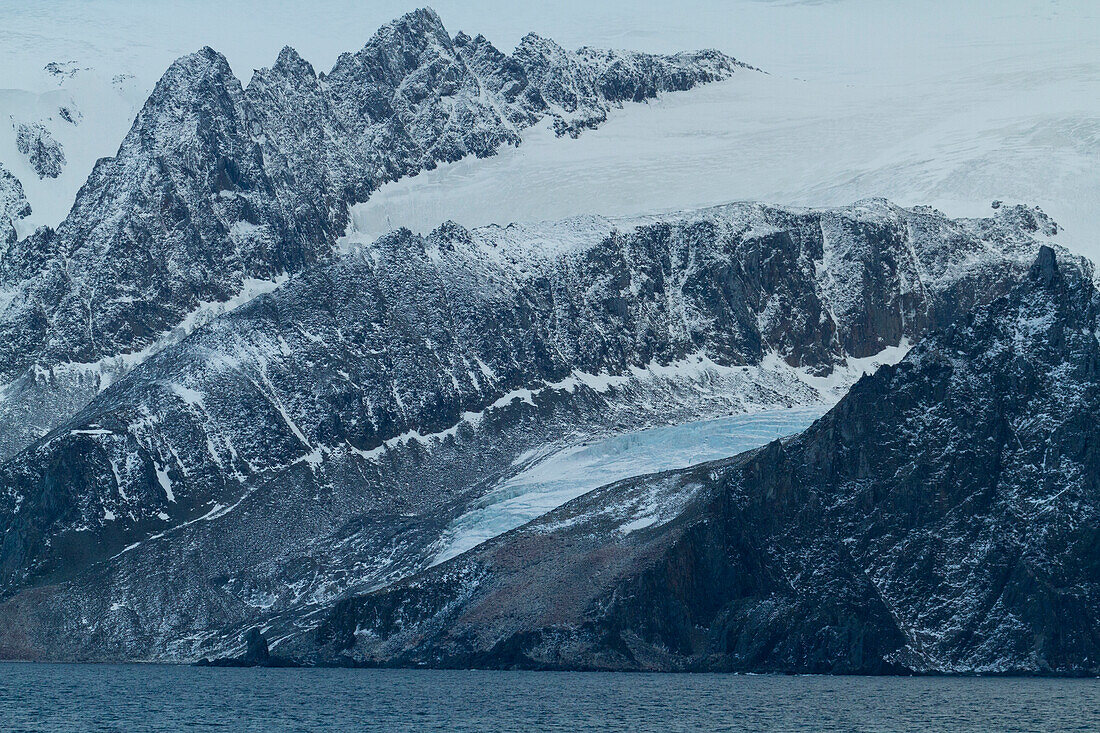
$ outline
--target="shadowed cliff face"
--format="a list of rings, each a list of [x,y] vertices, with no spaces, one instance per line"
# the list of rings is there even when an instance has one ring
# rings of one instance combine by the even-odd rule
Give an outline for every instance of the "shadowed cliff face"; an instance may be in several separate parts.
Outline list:
[[[300,658],[327,663],[556,668],[663,669],[878,673],[890,671],[1091,674],[1099,672],[1100,624],[1095,610],[1100,579],[1100,347],[1097,336],[1100,303],[1088,263],[1059,259],[1045,246],[1012,292],[931,332],[902,362],[860,380],[837,406],[801,435],[731,459],[605,487],[438,567],[384,590],[338,603],[312,642],[298,644]]]
[[[317,621],[317,608],[415,572],[433,559],[444,527],[517,467],[524,453],[563,441],[744,411],[831,400],[855,378],[850,359],[919,339],[931,323],[1004,292],[1034,258],[1041,213],[1005,208],[992,219],[952,221],[937,212],[870,201],[837,210],[792,210],[749,203],[639,220],[582,219],[539,225],[466,229],[448,224],[424,238],[402,231],[301,275],[150,358],[45,437],[0,466],[0,564],[4,597],[0,614],[21,637],[0,639],[8,656],[189,659],[217,654],[251,626],[272,624],[272,643]]]
[[[383,26],[357,54],[343,54],[328,75],[319,75],[291,49],[284,49],[272,67],[259,70],[244,88],[221,55],[208,47],[174,62],[159,81],[114,157],[100,160],[78,194],[70,214],[56,230],[44,228],[22,241],[13,241],[8,216],[0,210],[0,294],[0,384],[9,385],[0,396],[0,457],[11,455],[75,412],[111,381],[200,322],[217,306],[332,256],[348,222],[348,206],[365,200],[379,185],[470,155],[491,156],[503,145],[518,145],[522,129],[551,116],[563,132],[600,123],[614,105],[725,78],[744,66],[717,51],[661,56],[627,52],[567,52],[548,40],[525,44],[510,57],[482,38],[450,37],[433,10],[418,10]]]
[[[0,163],[0,258],[4,255],[8,247],[16,242],[18,237],[14,226],[14,222],[31,214],[31,208],[26,199],[21,181]]]

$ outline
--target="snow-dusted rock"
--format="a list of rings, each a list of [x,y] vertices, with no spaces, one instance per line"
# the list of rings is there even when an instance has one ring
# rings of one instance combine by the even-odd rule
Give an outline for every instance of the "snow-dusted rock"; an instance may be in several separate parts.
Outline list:
[[[842,209],[802,210],[747,204],[630,220],[587,218],[540,225],[467,229],[449,223],[424,238],[402,230],[331,262],[313,267],[149,358],[57,428],[0,467],[1,629],[21,631],[0,639],[7,655],[187,659],[228,651],[247,627],[263,622],[273,639],[299,633],[308,615],[338,598],[394,580],[432,562],[447,526],[501,479],[520,469],[516,461],[532,449],[589,436],[764,407],[829,401],[862,372],[845,369],[853,360],[916,341],[929,329],[1004,293],[1035,256],[1042,214],[1022,207],[1003,208],[992,219],[950,220],[930,209],[903,209],[875,199]],[[78,634],[56,632],[73,624],[77,613],[97,620]]]
[[[663,57],[659,56],[585,48],[575,53],[567,51],[553,41],[532,33],[524,37],[513,55],[526,77],[528,97],[537,109],[544,106],[554,118],[555,132],[576,137],[585,128],[595,127],[604,122],[611,107],[626,101],[641,101],[655,96],[658,92],[688,89],[702,82],[723,78],[730,70],[729,59],[719,52],[705,51]]]
[[[570,63],[551,66],[537,51],[523,50],[522,61],[494,50],[482,38],[474,63],[463,42],[456,46],[433,11],[420,9],[384,26],[358,53],[342,55],[330,73],[319,75],[291,49],[285,49],[271,68],[258,70],[244,89],[220,54],[208,48],[175,61],[157,84],[114,157],[99,160],[68,216],[55,230],[46,228],[10,246],[0,266],[0,291],[11,294],[0,303],[0,384],[17,384],[0,395],[0,413],[28,415],[31,421],[0,420],[0,455],[8,455],[69,415],[55,411],[56,405],[81,405],[105,385],[104,364],[116,375],[196,325],[211,303],[231,302],[256,281],[273,282],[331,256],[348,223],[348,205],[362,201],[381,184],[467,155],[490,156],[501,146],[520,143],[519,130],[557,112],[533,89],[518,95],[498,85],[505,77],[526,88],[528,70],[539,69],[540,85],[574,87],[577,74],[616,81],[578,88],[579,101],[598,108],[727,77],[742,65],[716,52],[668,57],[617,53],[615,65],[589,52],[553,52]],[[46,166],[60,162],[44,129],[27,130],[27,150]]]
[[[32,169],[38,174],[39,178],[58,178],[66,161],[61,144],[57,142],[43,125],[36,123],[31,125],[21,124],[17,128],[16,143],[18,151],[25,156]]]
[[[730,459],[607,486],[457,558],[378,592],[338,603],[313,640],[303,636],[294,645],[301,662],[511,668],[776,671],[806,673],[995,673],[1097,675],[1099,634],[1100,542],[1100,301],[1091,264],[1043,247],[1014,290],[932,332],[901,361],[859,381],[838,405],[801,435]]]
[[[21,182],[0,163],[0,220],[22,218],[31,214],[31,208],[25,197]]]
[[[52,77],[58,80],[59,85],[65,80],[73,77],[82,71],[88,70],[79,66],[76,61],[70,60],[65,61],[53,61],[46,64],[43,70]]]
[[[18,179],[0,163],[0,244],[7,245],[13,244],[16,240],[16,233],[12,221],[27,216],[31,213],[31,208],[26,199],[22,185]],[[3,257],[5,246],[0,252],[0,258]]]

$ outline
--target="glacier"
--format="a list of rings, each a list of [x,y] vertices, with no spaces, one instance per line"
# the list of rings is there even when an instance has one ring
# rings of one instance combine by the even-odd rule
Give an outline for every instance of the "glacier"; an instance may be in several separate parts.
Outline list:
[[[826,411],[824,404],[781,409],[767,409],[749,413],[652,428],[588,441],[551,452],[545,448],[520,456],[521,471],[496,485],[472,508],[452,522],[445,531],[434,564],[442,563],[490,539],[522,525],[600,486],[651,473],[676,469],[734,455],[803,430]]]
[[[738,57],[767,71],[768,75],[747,75],[616,113],[604,127],[567,148],[554,148],[546,130],[530,130],[524,145],[483,163],[459,162],[384,187],[352,214],[364,240],[400,225],[425,233],[449,218],[469,227],[504,221],[539,221],[586,213],[620,216],[710,205],[734,199],[768,200],[795,206],[841,205],[869,196],[883,196],[904,205],[929,204],[953,216],[983,216],[994,199],[1040,204],[1066,231],[1061,243],[1096,260],[1100,249],[1093,233],[1100,230],[1100,169],[1094,163],[1100,153],[1100,22],[1095,4],[1067,2],[1058,10],[1045,3],[1013,2],[948,7],[941,3],[900,2],[887,5],[851,1],[826,3],[694,3],[680,22],[662,17],[661,22],[693,39],[686,44],[736,49]],[[776,44],[778,31],[792,42]]]
[[[1,426],[53,414],[18,441],[44,441],[6,474],[12,513],[29,514],[38,486],[65,487],[88,501],[77,521],[57,525],[77,548],[120,550],[68,587],[28,593],[0,610],[4,619],[36,618],[40,640],[86,616],[103,616],[83,653],[182,659],[227,648],[245,623],[300,634],[314,608],[442,561],[603,485],[724,456],[799,431],[825,410],[801,400],[842,396],[859,374],[840,369],[890,343],[901,357],[911,339],[992,298],[1059,228],[1038,211],[995,204],[992,218],[953,222],[929,206],[901,212],[880,201],[827,212],[799,209],[887,194],[903,204],[929,203],[953,215],[987,216],[993,199],[1039,202],[1068,229],[1059,241],[1088,255],[1097,252],[1100,131],[1100,24],[1094,7],[1073,1],[1050,7],[1021,0],[938,13],[923,4],[841,0],[831,3],[694,2],[676,9],[642,6],[630,19],[592,2],[492,13],[494,3],[438,5],[452,29],[477,27],[510,47],[532,25],[565,42],[666,50],[714,45],[766,70],[608,113],[607,123],[562,146],[549,122],[524,128],[494,159],[462,159],[386,184],[349,212],[351,231],[300,278],[286,268],[241,271],[226,291],[199,293],[125,349],[79,352],[28,369],[0,390],[0,399],[31,395]],[[265,64],[286,41],[320,66],[404,7],[322,2],[310,29],[286,21],[301,10],[286,4],[259,18],[242,2],[212,31],[213,3],[196,2],[186,23],[157,22],[141,47],[129,40],[148,12],[108,0],[91,11],[66,1],[30,14],[13,10],[0,30],[0,109],[13,123],[0,128],[0,160],[15,174],[5,189],[20,213],[0,242],[62,220],[92,165],[121,135],[153,83],[141,75],[204,43],[226,48],[217,75],[248,80],[252,58]],[[67,157],[56,178],[38,175],[16,143],[20,125],[43,125]],[[551,336],[501,345],[492,326],[514,301]],[[217,621],[167,620],[165,590],[220,616]],[[235,246],[265,238],[265,226],[232,212],[224,241]],[[639,377],[689,357],[707,365],[707,379]],[[792,209],[732,205],[706,214],[666,213],[748,197],[766,198]],[[736,324],[704,308],[716,286],[744,311]],[[642,502],[622,532],[646,530],[670,514]],[[332,275],[347,288],[344,316],[326,320]],[[106,299],[112,310],[125,311],[140,297],[164,307],[164,297],[126,291]],[[441,302],[413,297],[425,272],[446,286]],[[281,100],[270,69],[253,75],[257,98]],[[754,386],[784,399],[746,406],[742,383],[764,375]],[[655,427],[780,403],[804,407]],[[455,292],[497,317],[466,323]],[[586,348],[571,352],[578,308],[587,318]],[[0,261],[34,274],[41,263],[7,252]],[[88,266],[58,256],[58,273],[95,274]],[[37,474],[47,452],[66,458],[54,475]],[[38,44],[27,30],[53,18],[52,38]],[[376,277],[383,306],[355,297]],[[277,66],[300,71],[303,58],[283,52]],[[727,235],[738,253],[732,270],[722,246]],[[19,293],[0,286],[0,303],[7,307]],[[378,329],[348,335],[375,315]],[[219,189],[217,207],[242,198]],[[260,144],[244,124],[241,144]],[[634,306],[651,301],[661,320]],[[667,248],[671,267],[650,256]],[[1015,244],[1001,252],[1003,229]]]
[[[517,457],[512,466],[520,470],[497,483],[444,530],[432,565],[442,563],[476,546],[535,519],[598,487],[647,474],[679,469],[730,456],[803,431],[828,410],[861,376],[875,373],[881,366],[899,363],[912,347],[908,338],[903,338],[899,345],[886,347],[875,355],[861,358],[849,357],[828,376],[816,376],[803,369],[792,369],[773,353],[765,357],[752,378],[761,384],[771,380],[786,386],[793,402],[797,385],[810,389],[811,398],[802,397],[803,403],[790,407],[769,407],[753,402],[748,393],[741,396],[743,412],[706,419],[694,420],[590,438],[578,442],[566,440],[540,446]],[[715,380],[738,373],[697,356],[680,364],[635,371],[635,376]],[[604,378],[611,384],[624,382],[621,378]]]
[[[844,674],[1097,675],[1097,540],[1100,463],[1098,294],[1093,264],[1043,246],[1011,292],[924,336],[901,362],[860,380],[835,407],[798,436],[726,459],[608,484],[499,538],[380,590],[345,599],[336,606],[298,657],[313,663],[481,668],[816,673]]]

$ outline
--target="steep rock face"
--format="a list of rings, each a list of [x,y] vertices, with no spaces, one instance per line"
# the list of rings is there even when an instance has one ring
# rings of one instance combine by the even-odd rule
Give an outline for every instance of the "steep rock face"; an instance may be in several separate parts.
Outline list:
[[[302,617],[341,595],[391,581],[430,562],[446,524],[516,467],[524,452],[568,438],[726,414],[754,406],[802,404],[829,398],[813,387],[816,374],[843,386],[847,359],[917,339],[931,326],[1007,289],[1040,246],[1034,235],[1048,221],[1033,209],[1004,209],[991,219],[953,221],[936,212],[871,201],[843,209],[815,211],[742,204],[669,216],[615,221],[593,218],[535,226],[486,227],[472,232],[449,223],[425,238],[403,231],[300,275],[149,359],[57,429],[0,467],[2,607],[10,634],[0,642],[8,656],[186,658],[208,656],[257,622],[280,624],[278,636],[295,634]],[[835,289],[842,282],[862,282],[857,300]],[[177,600],[193,612],[164,615]],[[102,620],[78,633],[79,617]]]
[[[56,178],[60,176],[66,160],[62,146],[52,136],[46,128],[39,124],[20,124],[17,131],[16,140],[17,150],[26,157],[31,168],[38,174],[39,178]]]
[[[10,220],[28,216],[31,212],[30,206],[26,199],[21,182],[0,163],[0,219]]]
[[[331,72],[320,76],[291,49],[285,49],[271,68],[258,71],[244,90],[221,55],[208,48],[175,61],[158,83],[114,157],[98,162],[65,221],[55,230],[45,229],[9,246],[0,266],[0,288],[10,293],[0,313],[0,382],[11,386],[0,399],[1,455],[9,455],[70,415],[58,408],[83,404],[111,380],[196,325],[210,304],[230,301],[260,282],[268,284],[330,256],[348,221],[347,206],[362,201],[382,183],[470,155],[489,156],[503,144],[519,144],[519,131],[550,114],[545,103],[525,96],[509,99],[494,84],[523,66],[482,41],[477,70],[470,67],[434,12],[420,9],[384,26],[358,53],[342,55]],[[719,53],[692,58],[621,54],[632,65],[623,73],[648,95],[727,77],[742,65]],[[593,63],[584,53],[569,53],[571,75]],[[584,89],[602,109],[614,101],[597,88]]]
[[[518,130],[500,116],[493,97],[481,95],[481,81],[467,66],[433,12],[419,11],[384,29],[358,53],[342,55],[324,81],[355,138],[364,142],[367,155],[377,152],[394,160],[376,160],[386,179],[435,166],[437,162],[456,160],[469,154],[489,156],[501,145],[519,143]],[[388,151],[400,151],[391,156]]]
[[[526,80],[522,90],[534,111],[548,109],[553,117],[556,133],[575,137],[585,128],[596,127],[604,121],[611,107],[626,101],[642,101],[664,91],[682,90],[725,76],[729,59],[714,51],[683,53],[665,57],[586,48],[576,53],[568,52],[551,40],[532,33],[524,37],[513,55]]]
[[[0,245],[4,245],[0,252],[1,260],[8,246],[16,241],[17,237],[12,221],[30,215],[31,207],[26,199],[22,183],[0,163]]]
[[[878,673],[891,671],[1097,674],[1100,511],[1100,302],[1091,265],[1043,248],[1017,287],[1005,296],[930,333],[903,361],[862,379],[836,407],[800,436],[724,461],[604,487],[482,547],[384,590],[339,603],[316,635],[317,648],[298,640],[301,658],[329,663],[510,667],[668,669]]]

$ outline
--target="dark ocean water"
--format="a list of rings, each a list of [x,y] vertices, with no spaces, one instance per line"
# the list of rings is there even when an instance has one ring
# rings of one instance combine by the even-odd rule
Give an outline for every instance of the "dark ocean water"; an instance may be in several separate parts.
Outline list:
[[[452,671],[230,669],[137,665],[125,666],[0,664],[0,729],[7,731],[285,730],[452,731],[752,731],[1100,730],[1100,681],[1003,678],[898,678],[707,675],[662,675]]]

